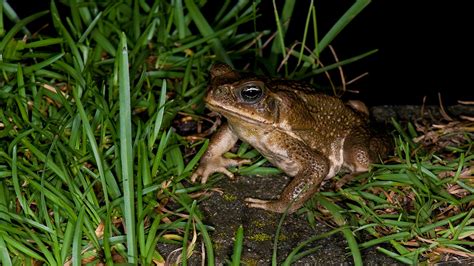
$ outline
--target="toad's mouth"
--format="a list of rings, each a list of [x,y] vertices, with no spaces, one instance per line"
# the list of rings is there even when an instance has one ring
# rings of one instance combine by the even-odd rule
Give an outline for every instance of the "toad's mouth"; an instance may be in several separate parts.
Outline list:
[[[220,103],[213,102],[208,100],[206,103],[207,108],[211,110],[220,114],[225,117],[229,120],[238,120],[253,124],[264,125],[269,125],[273,123],[270,123],[262,117],[252,116],[247,115],[242,109],[239,109],[232,106],[227,107],[219,104]]]

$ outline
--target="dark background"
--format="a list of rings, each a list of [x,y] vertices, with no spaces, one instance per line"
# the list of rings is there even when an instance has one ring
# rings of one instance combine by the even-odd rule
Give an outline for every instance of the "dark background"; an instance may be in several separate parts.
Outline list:
[[[472,40],[474,21],[474,16],[470,13],[472,9],[468,8],[469,1],[427,1],[423,0],[405,1],[375,0],[364,9],[332,43],[340,60],[354,56],[378,48],[377,53],[356,63],[343,67],[348,80],[366,72],[370,74],[352,85],[349,89],[358,90],[360,94],[348,96],[363,100],[370,105],[393,104],[421,104],[424,96],[429,104],[437,104],[439,92],[446,104],[454,104],[459,100],[474,100],[473,75],[474,44]],[[320,38],[355,1],[351,0],[315,0]],[[290,23],[287,44],[291,44],[295,38],[301,40],[310,0],[298,0],[295,9],[295,15]],[[9,2],[22,18],[38,11],[48,9],[50,1],[38,1],[17,0]],[[262,0],[260,25],[274,25],[272,0]],[[215,6],[213,1],[208,1],[206,7],[211,9]],[[276,0],[277,5],[282,8],[284,0]]]
[[[332,43],[340,59],[351,57],[376,48],[380,50],[375,54],[344,69],[349,78],[365,72],[370,72],[362,81],[355,83],[351,88],[361,91],[360,97],[370,105],[385,104],[421,104],[425,95],[428,103],[438,104],[438,91],[446,103],[454,104],[459,100],[474,100],[473,70],[474,48],[473,34],[474,18],[468,5],[468,1],[405,1],[375,0],[364,9]],[[333,0],[331,1],[315,1],[321,35],[325,33],[333,24],[355,1],[349,0]],[[297,3],[305,13],[307,8],[302,7],[310,1],[298,1]],[[306,15],[294,16],[304,21]],[[303,25],[301,21],[292,23]]]

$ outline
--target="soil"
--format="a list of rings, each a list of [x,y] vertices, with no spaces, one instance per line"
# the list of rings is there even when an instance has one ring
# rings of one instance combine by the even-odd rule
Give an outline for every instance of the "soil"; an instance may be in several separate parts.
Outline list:
[[[244,265],[271,265],[275,233],[282,215],[258,209],[248,208],[244,203],[245,197],[255,197],[265,199],[277,198],[289,180],[284,174],[274,176],[238,176],[233,180],[222,178],[215,183],[215,187],[199,205],[200,209],[205,217],[204,222],[213,228],[211,233],[216,259],[216,265],[226,264],[231,258],[233,249],[235,232],[241,224],[244,228],[244,242],[241,260]],[[329,225],[317,221],[311,227],[304,209],[296,213],[286,216],[282,226],[277,247],[277,259],[279,266],[297,245],[311,237],[334,229]],[[300,259],[291,265],[353,265],[353,260],[345,239],[341,233],[338,233],[311,243],[306,249],[313,247],[317,248],[311,254]],[[421,117],[421,106],[380,106],[371,108],[371,113],[376,121],[380,123],[385,123],[390,121],[392,117],[399,121],[414,121]],[[376,248],[361,250],[364,265],[401,265],[401,263],[376,251]],[[462,114],[474,117],[474,106],[453,106],[446,109],[449,114],[455,116]],[[445,119],[437,106],[425,107],[423,116],[436,121]],[[188,262],[192,265],[200,265],[202,260],[201,254],[195,253]],[[474,261],[449,261],[441,265],[464,265],[474,262]],[[178,247],[169,245],[160,245],[160,251],[166,254],[166,250],[172,250]],[[389,245],[384,247],[390,249]]]

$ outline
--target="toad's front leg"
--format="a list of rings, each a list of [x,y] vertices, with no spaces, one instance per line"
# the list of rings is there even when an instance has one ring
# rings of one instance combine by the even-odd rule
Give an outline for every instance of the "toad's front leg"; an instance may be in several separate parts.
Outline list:
[[[201,179],[201,183],[206,183],[208,178],[212,173],[219,172],[224,174],[233,179],[233,174],[227,170],[227,167],[234,166],[238,166],[250,162],[250,160],[244,159],[231,159],[223,157],[223,154],[228,151],[234,146],[238,139],[237,135],[234,134],[226,122],[212,137],[207,150],[201,159],[198,167],[191,177],[191,181],[194,182],[199,178]]]

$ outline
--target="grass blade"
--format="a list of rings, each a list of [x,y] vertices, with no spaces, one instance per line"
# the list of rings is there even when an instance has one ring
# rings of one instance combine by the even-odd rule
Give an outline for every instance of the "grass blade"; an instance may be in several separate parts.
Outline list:
[[[350,22],[354,18],[372,1],[370,0],[357,0],[339,19],[320,41],[317,48],[318,50],[313,52],[317,53],[315,54],[320,54],[333,40]]]
[[[12,238],[6,234],[2,232],[0,232],[1,237],[3,237],[3,240],[8,244],[15,250],[19,251],[25,254],[30,257],[39,261],[45,261],[43,257],[30,248],[24,245],[22,242]]]
[[[34,215],[34,214],[27,203],[27,202],[21,190],[20,180],[19,180],[18,176],[17,157],[18,159],[17,152],[17,146],[16,144],[13,148],[12,161],[12,181],[16,195],[21,207],[27,216],[28,215]]]
[[[149,148],[153,147],[155,143],[162,125],[165,108],[166,97],[167,85],[166,80],[163,80],[163,84],[161,88],[159,102],[159,106],[158,108],[159,110],[156,116],[155,124],[151,140],[149,143]]]
[[[137,252],[135,232],[135,205],[134,186],[133,163],[131,112],[130,89],[129,65],[128,60],[127,41],[125,33],[122,33],[120,41],[118,62],[119,74],[119,91],[120,113],[120,156],[124,198],[124,217],[126,230],[127,246],[127,252],[128,262],[135,264],[137,259]]]
[[[61,21],[61,16],[56,6],[55,1],[51,1],[51,14],[53,19],[53,23],[58,29],[64,39],[68,45],[75,59],[75,62],[81,72],[84,68],[84,63],[82,57],[79,52],[79,48],[77,47],[76,42],[72,37],[70,33],[67,30]]]
[[[6,246],[6,244],[3,238],[2,233],[0,233],[0,261],[1,265],[9,266],[13,265],[12,264],[8,250]]]
[[[7,45],[18,32],[24,27],[28,24],[42,16],[46,15],[50,11],[44,11],[40,12],[23,19],[15,24],[2,39],[0,43],[0,54],[3,54],[5,49]]]
[[[232,261],[231,265],[234,266],[239,266],[240,264],[240,260],[242,251],[242,247],[244,234],[244,230],[242,225],[240,225],[236,233],[234,244],[233,254],[232,257]]]
[[[290,0],[286,0],[282,12],[281,17],[279,16],[277,6],[274,0],[273,1],[273,7],[275,18],[275,23],[277,27],[277,38],[272,42],[271,52],[274,54],[281,54],[284,59],[286,56],[286,50],[284,41],[287,29],[289,25],[289,21],[292,15],[296,1]],[[273,55],[271,65],[275,70],[277,67],[277,61],[278,57],[274,56]]]
[[[214,31],[205,18],[197,6],[195,0],[185,0],[185,4],[189,11],[191,17],[199,30],[204,37],[214,34]],[[213,38],[209,40],[209,41],[212,46],[214,51],[219,59],[228,64],[233,65],[229,57],[223,47],[221,41],[217,38]]]
[[[343,228],[342,232],[347,241],[353,257],[355,265],[361,266],[363,265],[362,261],[362,257],[359,248],[359,246],[352,232],[349,228]],[[326,208],[330,211],[334,218],[334,219],[339,226],[344,226],[345,220],[341,213],[342,211],[341,207],[340,207],[326,199],[325,197],[318,195],[317,197],[319,202]]]
[[[75,224],[74,231],[72,254],[72,265],[74,266],[78,266],[82,265],[81,261],[82,247],[82,232],[83,222],[85,211],[85,207],[83,207],[80,211],[77,220]]]

